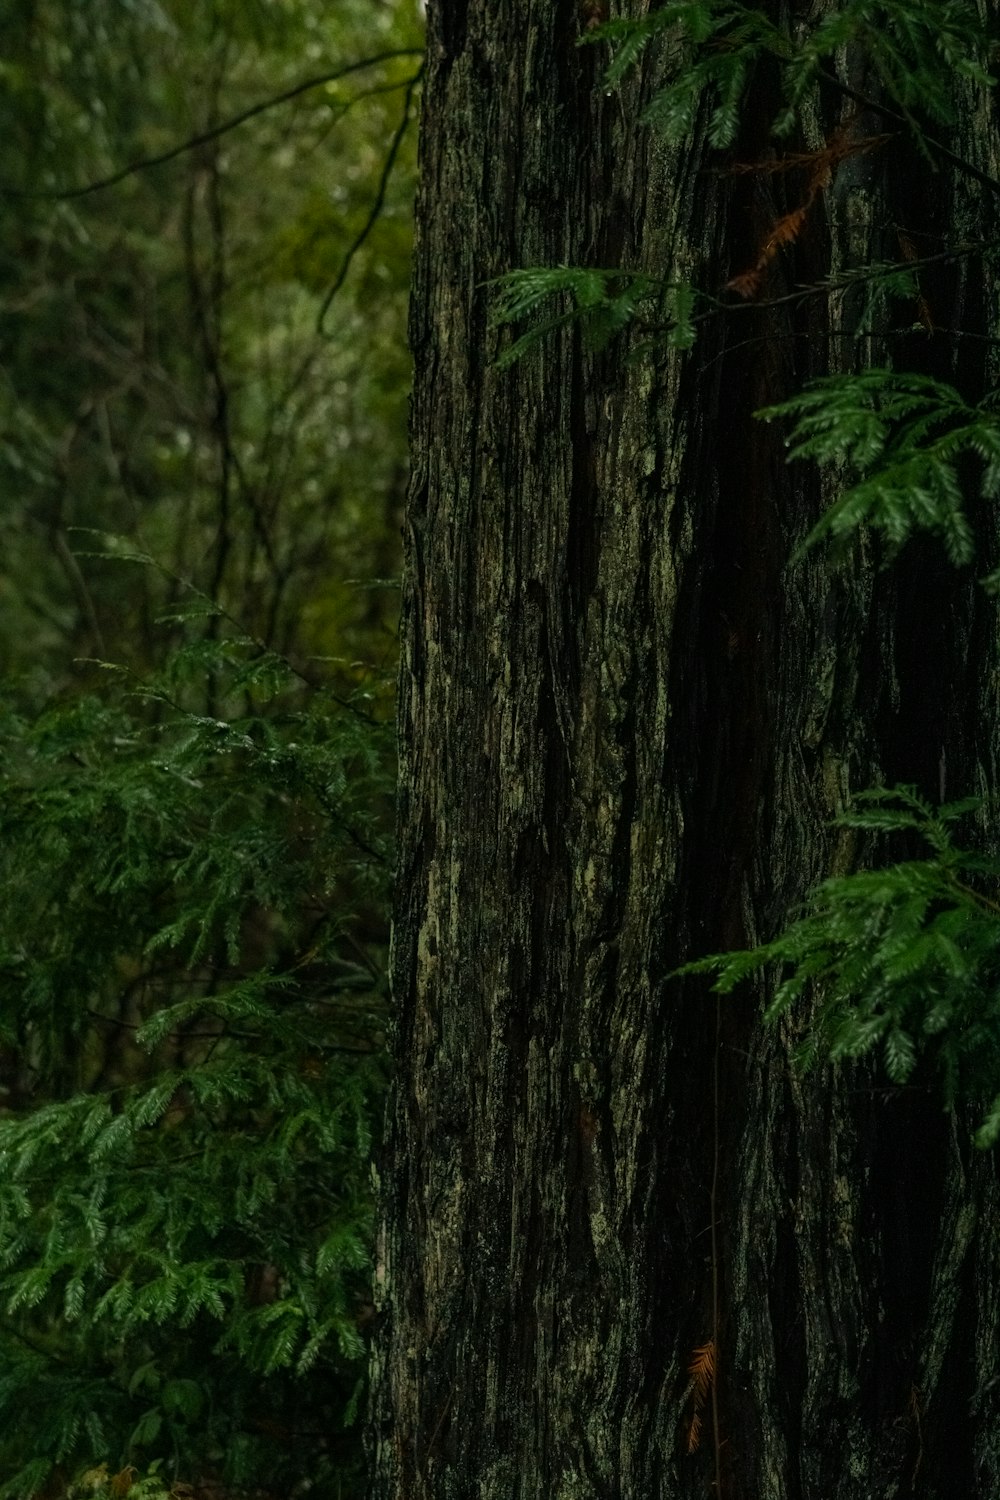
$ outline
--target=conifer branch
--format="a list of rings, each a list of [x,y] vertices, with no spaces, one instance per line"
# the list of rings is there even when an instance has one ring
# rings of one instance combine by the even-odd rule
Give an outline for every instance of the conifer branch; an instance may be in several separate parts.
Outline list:
[[[974,1140],[983,1149],[1000,1142],[1000,1011],[996,999],[1000,965],[1000,923],[993,891],[1000,880],[1000,861],[961,848],[951,833],[954,823],[981,807],[973,798],[934,808],[911,787],[880,788],[858,795],[854,809],[835,820],[836,825],[872,833],[922,839],[929,855],[826,880],[812,894],[801,916],[770,942],[753,949],[713,955],[684,966],[677,974],[710,974],[716,995],[728,994],[747,977],[760,973],[773,975],[765,1018],[775,1022],[808,993],[816,999],[813,1019],[799,1053],[802,1063],[845,1062],[879,1051],[891,1082],[906,1084],[922,1057],[938,1068],[946,1104],[969,1098],[984,1112]]]
[[[943,143],[921,128],[919,133],[922,143],[942,159],[995,194],[1000,195],[1000,182],[953,151]],[[826,70],[820,68],[816,76],[847,98],[882,117],[907,126],[912,126],[912,119],[886,105],[876,101],[841,80]]]
[[[823,146],[812,152],[792,154],[786,157],[760,163],[739,163],[728,169],[734,173],[776,173],[799,169],[807,170],[805,196],[797,206],[773,222],[765,231],[756,261],[753,266],[726,282],[725,290],[734,291],[745,300],[755,299],[763,284],[766,271],[781,249],[797,240],[818,197],[830,185],[834,168],[843,161],[875,150],[892,138],[886,135],[857,138],[852,134],[857,118],[844,122],[835,128]]]

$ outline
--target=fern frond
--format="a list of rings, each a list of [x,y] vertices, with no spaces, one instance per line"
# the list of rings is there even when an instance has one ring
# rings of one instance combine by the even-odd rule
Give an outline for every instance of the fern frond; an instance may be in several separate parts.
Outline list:
[[[716,1376],[716,1346],[714,1340],[710,1340],[694,1349],[688,1367],[688,1373],[691,1378],[692,1410],[687,1433],[686,1450],[688,1454],[695,1453],[700,1444],[704,1410],[709,1401]]]
[[[568,326],[579,326],[587,348],[600,349],[631,324],[644,304],[665,306],[670,319],[668,337],[676,348],[689,348],[695,335],[691,318],[693,292],[638,272],[567,267],[544,269],[532,268],[507,273],[488,284],[496,290],[490,321],[493,327],[504,327],[524,319],[559,297],[561,308],[537,322],[498,355],[495,366],[501,370],[510,367],[528,351],[542,344],[551,333]]]
[[[579,39],[579,45],[612,44],[612,60],[605,73],[604,86],[609,89],[615,87],[639,60],[654,37],[677,26],[684,27],[683,12],[690,12],[689,18],[698,30],[711,23],[709,6],[697,3],[686,4],[669,3],[650,15],[633,20],[618,18],[589,29]]]
[[[860,45],[870,57],[888,92],[920,141],[920,128],[912,112],[918,108],[940,121],[951,120],[953,80],[957,76],[991,88],[986,34],[973,0],[845,0],[804,31],[775,24],[756,7],[729,0],[668,0],[649,16],[616,19],[589,31],[580,39],[584,44],[606,43],[612,52],[604,86],[614,89],[653,44],[659,49],[669,80],[654,96],[644,118],[672,140],[682,140],[703,100],[709,111],[709,142],[721,150],[735,140],[746,82],[757,59],[766,54],[781,62],[784,104],[772,126],[775,135],[787,135],[796,127],[804,103],[828,61],[849,44]]]
[[[714,991],[725,994],[751,975],[772,973],[764,1019],[773,1022],[809,993],[818,1002],[804,1048],[812,1059],[856,1060],[879,1048],[890,1080],[905,1083],[924,1057],[938,1068],[946,1103],[959,1093],[980,1101],[1000,1093],[1000,905],[992,893],[1000,882],[1000,861],[964,849],[955,840],[953,825],[982,804],[967,798],[934,810],[913,788],[876,789],[858,798],[859,805],[836,821],[841,825],[898,838],[918,836],[930,855],[826,880],[816,889],[801,915],[773,940],[756,948],[697,960],[677,972],[683,974],[714,973]],[[991,1107],[978,1136],[979,1144],[990,1143],[1000,1135]]]
[[[795,153],[786,158],[755,164],[739,163],[729,170],[737,173],[758,172],[770,174],[798,169],[805,173],[805,194],[799,205],[775,221],[767,230],[754,265],[728,281],[725,288],[748,300],[759,295],[763,289],[767,268],[783,246],[794,243],[802,233],[816,199],[831,181],[834,168],[845,159],[872,151],[891,138],[885,135],[858,137],[856,133],[857,117],[853,116],[835,129],[823,147],[808,153]]]
[[[858,475],[817,523],[796,552],[795,558],[825,536],[846,537],[864,523],[883,534],[895,552],[916,532],[924,530],[941,537],[950,560],[958,566],[971,560],[974,545],[955,465],[966,455],[991,455],[979,489],[989,499],[1000,476],[1000,466],[991,456],[1000,452],[1000,416],[993,409],[993,394],[975,407],[968,406],[953,387],[925,376],[895,374],[878,368],[849,376],[833,376],[816,382],[790,401],[756,413],[766,421],[791,416],[797,420],[788,441],[790,460],[810,458],[826,464],[849,466]]]
[[[716,1371],[716,1348],[713,1339],[695,1348],[688,1365],[688,1372],[692,1379],[694,1400],[699,1407],[703,1406],[708,1398]]]

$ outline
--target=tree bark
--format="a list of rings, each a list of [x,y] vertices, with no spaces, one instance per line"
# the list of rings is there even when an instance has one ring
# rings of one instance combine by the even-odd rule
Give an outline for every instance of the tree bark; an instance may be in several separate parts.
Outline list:
[[[997,549],[987,514],[976,569],[953,570],[935,543],[913,543],[889,570],[867,537],[836,567],[824,550],[789,568],[788,557],[834,493],[813,467],[786,464],[782,430],[753,417],[818,374],[889,362],[952,380],[973,400],[998,379],[991,330],[994,272],[969,256],[921,273],[922,306],[876,299],[870,333],[859,333],[865,290],[772,302],[842,268],[996,234],[1000,199],[949,161],[933,170],[905,132],[831,83],[818,89],[799,150],[818,150],[837,127],[893,139],[842,161],[753,304],[722,293],[727,281],[756,263],[778,218],[803,199],[801,175],[732,169],[774,157],[768,128],[781,102],[778,70],[759,65],[735,149],[710,148],[703,107],[683,148],[668,148],[637,120],[655,82],[655,58],[612,97],[601,89],[602,49],[575,45],[591,11],[560,0],[435,0],[430,6],[411,337],[415,366],[401,673],[400,862],[394,936],[397,1074],[384,1155],[373,1408],[374,1500],[668,1500],[717,1491],[740,1500],[865,1500],[1000,1494],[1000,1205],[995,1158],[971,1150],[969,1120],[944,1114],[931,1077],[901,1091],[860,1066],[802,1074],[791,1062],[802,1025],[762,1028],[759,991],[716,1002],[704,984],[669,977],[684,959],[770,937],[816,881],[867,854],[828,822],[853,793],[877,781],[909,781],[937,800],[997,786],[997,606],[975,585]],[[515,267],[563,265],[637,268],[687,278],[733,305],[703,320],[694,350],[634,357],[635,334],[595,354],[567,329],[505,372],[493,367],[502,339],[489,325],[489,279]],[[984,173],[998,173],[996,119],[980,95],[956,86],[959,121],[946,143]],[[879,86],[860,55],[841,59],[841,84],[876,99]]]

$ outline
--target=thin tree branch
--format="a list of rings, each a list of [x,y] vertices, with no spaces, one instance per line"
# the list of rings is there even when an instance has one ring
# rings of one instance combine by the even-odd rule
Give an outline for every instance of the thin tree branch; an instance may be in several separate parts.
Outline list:
[[[981,241],[962,243],[948,250],[915,259],[849,271],[827,280],[799,287],[788,293],[772,298],[755,299],[751,298],[730,302],[713,299],[715,305],[691,320],[696,324],[722,313],[751,309],[770,308],[799,302],[807,298],[822,296],[902,271],[912,271],[926,266],[950,262],[995,248],[1000,243],[1000,239],[992,237]]]
[[[102,658],[108,654],[93,598],[76,558],[70,549],[61,522],[51,526],[50,534],[53,548],[74,591],[93,638],[95,648]]]
[[[334,299],[344,283],[355,255],[362,247],[381,213],[388,184],[396,158],[409,124],[412,97],[424,71],[424,61],[407,83],[401,120],[395,132],[385,159],[377,191],[365,223],[346,253],[337,277],[325,296],[317,318],[316,331],[321,336],[324,332],[324,322]]]
[[[721,1095],[720,1076],[720,1058],[722,1043],[722,995],[716,993],[715,1039],[713,1057],[713,1161],[710,1194],[710,1244],[712,1287],[712,1340],[715,1353],[716,1371],[710,1390],[712,1423],[715,1500],[722,1500],[722,1441],[718,1393],[718,1373],[720,1365],[720,1254],[717,1217],[720,1168]]]
[[[722,360],[730,357],[740,350],[760,345],[770,345],[778,341],[810,343],[820,340],[869,341],[897,339],[914,337],[917,331],[912,325],[876,331],[868,330],[854,332],[846,329],[768,331],[767,333],[745,338],[720,350],[699,367],[699,373],[703,374]],[[933,334],[924,333],[928,339],[935,336],[975,339],[994,345],[1000,345],[1000,336],[981,335],[950,327],[935,327]]]
[[[396,92],[408,85],[409,79],[403,79],[396,82],[378,85],[358,91],[342,105],[338,107],[330,120],[326,122],[312,143],[303,149],[303,154],[311,153],[320,147],[348,114],[360,104],[371,98]]]
[[[843,82],[834,75],[821,68],[817,75],[821,80],[833,87],[846,97],[886,118],[890,119],[916,130],[923,144],[965,174],[975,180],[995,194],[1000,195],[1000,182],[955,153],[934,137],[916,127],[912,116],[904,114],[874,100]]]
[[[383,52],[347,65],[339,69],[308,79],[277,95],[265,100],[157,155],[139,159],[110,175],[78,187],[64,190],[46,189],[22,189],[0,182],[0,191],[16,198],[54,200],[63,201],[82,197],[116,185],[131,175],[166,163],[187,152],[218,138],[256,116],[276,106],[289,101],[317,87],[398,57],[422,56],[422,48],[402,48]]]

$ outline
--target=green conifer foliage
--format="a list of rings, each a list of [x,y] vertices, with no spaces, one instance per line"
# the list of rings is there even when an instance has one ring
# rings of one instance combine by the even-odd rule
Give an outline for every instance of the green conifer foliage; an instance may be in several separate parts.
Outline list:
[[[757,413],[766,420],[791,417],[797,419],[788,442],[792,459],[811,458],[844,471],[852,479],[805,539],[801,551],[826,537],[852,536],[863,523],[883,535],[894,553],[919,529],[938,535],[954,565],[968,564],[974,556],[974,539],[965,512],[957,463],[968,453],[982,461],[981,497],[993,501],[1000,495],[1000,391],[992,391],[972,408],[953,387],[925,376],[873,369],[855,374],[822,378],[792,400]],[[984,582],[994,591],[1000,581],[994,573]]]
[[[5,140],[0,231],[0,551],[0,1356],[0,1497],[137,1495],[358,1494],[370,1250],[370,1152],[382,1110],[393,752],[390,722],[408,366],[404,336],[422,17],[415,0],[318,6],[307,0],[13,1],[0,15],[0,120]]]
[[[907,859],[826,880],[817,888],[802,915],[773,941],[749,950],[713,955],[683,967],[681,974],[712,973],[716,993],[727,994],[752,973],[770,969],[777,979],[765,1018],[775,1022],[807,994],[819,996],[800,1058],[807,1064],[826,1056],[835,1063],[880,1051],[890,1081],[905,1084],[922,1061],[934,1066],[947,1107],[964,1097],[986,1112],[976,1136],[979,1146],[993,1146],[1000,1136],[1000,905],[995,898],[1000,862],[961,848],[953,839],[953,824],[980,806],[974,798],[936,808],[905,787],[859,794],[856,808],[838,819],[839,826],[883,835],[918,836],[930,852],[925,859]]]
[[[339,703],[251,640],[230,634],[207,646],[197,634],[155,678],[136,683],[125,673],[99,697],[65,698],[31,719],[7,707],[1,729],[5,792],[0,818],[0,1064],[4,1090],[0,1120],[0,1495],[30,1495],[48,1470],[168,1460],[182,1478],[217,1472],[233,1485],[290,1485],[306,1473],[319,1482],[343,1460],[336,1435],[355,1414],[362,1379],[370,1221],[369,1153],[383,1079],[383,957],[392,761],[390,732],[372,716],[373,688]],[[205,673],[214,680],[214,712],[203,712]]]

